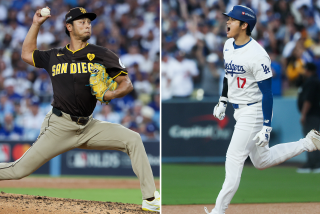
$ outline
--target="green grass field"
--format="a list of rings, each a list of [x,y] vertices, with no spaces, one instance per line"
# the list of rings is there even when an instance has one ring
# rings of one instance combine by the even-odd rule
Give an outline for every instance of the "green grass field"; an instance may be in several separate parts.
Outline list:
[[[141,193],[140,189],[61,189],[39,188],[0,188],[0,190],[9,193],[36,195],[61,198],[79,199],[86,200],[103,201],[107,201],[127,203],[141,204],[142,200],[141,197]]]
[[[141,204],[142,200],[141,190],[139,188],[135,189],[120,189],[122,188],[114,189],[64,189],[42,188],[6,188],[0,187],[0,191],[4,191],[6,193],[24,194],[33,195],[37,195],[44,196],[61,198],[80,199],[84,200],[107,201],[138,204]],[[137,178],[132,177],[114,177],[110,176],[106,177],[102,176],[61,176],[61,178],[76,178],[83,179],[81,178],[98,179],[132,179],[137,180]],[[50,176],[44,175],[32,175],[28,177],[45,178],[50,178]],[[160,180],[157,177],[156,180]]]
[[[243,172],[239,188],[231,203],[267,203],[290,202],[320,202],[320,174],[300,174],[296,173],[296,167],[288,167],[280,166],[274,167],[261,171],[256,169],[252,166],[245,166]],[[162,205],[185,204],[213,204],[223,184],[225,174],[224,165],[200,165],[178,164],[162,164]]]

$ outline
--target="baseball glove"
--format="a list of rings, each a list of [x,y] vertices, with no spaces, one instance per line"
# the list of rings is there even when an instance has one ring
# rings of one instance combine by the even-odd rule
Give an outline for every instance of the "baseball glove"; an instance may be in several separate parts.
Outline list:
[[[111,100],[105,101],[103,98],[105,93],[109,90],[114,91],[117,87],[117,82],[114,81],[106,72],[106,70],[104,66],[96,62],[93,66],[89,81],[89,86],[91,87],[91,91],[92,95],[95,95],[97,100],[98,100],[102,103],[108,104]]]

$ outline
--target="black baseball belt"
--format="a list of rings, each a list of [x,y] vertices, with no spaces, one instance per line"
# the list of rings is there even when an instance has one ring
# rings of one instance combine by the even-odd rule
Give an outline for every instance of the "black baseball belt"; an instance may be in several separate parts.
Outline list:
[[[86,117],[74,116],[69,114],[70,117],[72,121],[76,122],[79,125],[86,125],[90,119],[90,117]],[[62,111],[58,109],[53,107],[52,111],[55,115],[59,117],[62,116]]]

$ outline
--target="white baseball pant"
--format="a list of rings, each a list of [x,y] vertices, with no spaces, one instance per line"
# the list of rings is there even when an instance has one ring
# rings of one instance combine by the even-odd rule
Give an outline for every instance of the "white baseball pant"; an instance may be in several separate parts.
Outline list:
[[[296,142],[279,144],[270,148],[268,145],[264,147],[257,146],[255,141],[252,140],[255,136],[263,127],[263,120],[262,105],[260,101],[259,103],[241,108],[235,110],[234,117],[236,121],[235,129],[227,152],[225,166],[226,175],[224,183],[220,192],[216,200],[215,208],[212,210],[211,214],[224,214],[238,188],[245,160],[249,156],[254,166],[258,169],[262,170],[281,163],[308,150],[306,146],[308,140],[302,139]]]

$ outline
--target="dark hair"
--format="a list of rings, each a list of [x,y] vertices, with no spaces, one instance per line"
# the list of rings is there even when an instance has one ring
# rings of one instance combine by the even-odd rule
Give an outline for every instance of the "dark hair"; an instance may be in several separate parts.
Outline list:
[[[248,23],[247,22],[248,25],[246,29],[246,34],[247,36],[251,36],[250,27]],[[246,22],[239,20],[240,22],[240,26],[244,24],[245,22],[246,24]]]
[[[312,73],[316,73],[317,68],[315,64],[313,63],[306,63],[304,67],[305,67],[306,70]]]
[[[67,28],[66,26],[65,32],[66,30],[66,34],[70,37],[70,33]],[[72,21],[66,24],[71,24],[73,27],[73,21]]]

